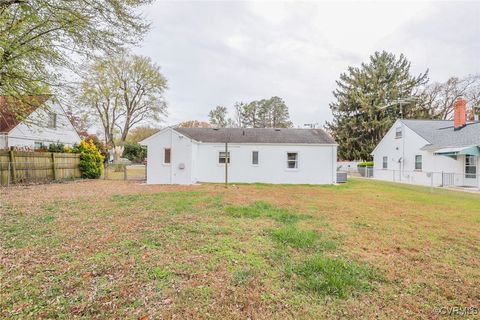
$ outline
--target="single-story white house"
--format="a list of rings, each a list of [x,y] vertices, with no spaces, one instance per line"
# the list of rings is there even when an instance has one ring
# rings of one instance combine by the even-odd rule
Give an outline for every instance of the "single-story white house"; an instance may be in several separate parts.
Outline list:
[[[334,140],[324,131],[320,129],[217,128],[190,128],[168,127],[142,141],[141,144],[147,145],[147,184],[193,184],[199,182],[207,182],[220,183],[225,181],[225,167],[228,162],[228,181],[240,183],[316,184],[332,184],[336,182],[336,172],[337,146]],[[226,143],[228,150],[225,154]]]
[[[35,149],[43,146],[47,148],[50,144],[57,143],[61,143],[67,146],[72,146],[80,142],[80,137],[70,121],[67,115],[58,102],[50,95],[35,96],[27,97],[24,102],[17,100],[10,100],[4,96],[0,96],[0,149],[6,149],[12,147]]]
[[[413,120],[401,119],[397,120],[372,152],[374,159],[373,177],[377,179],[433,186],[451,186],[480,187],[480,176],[478,170],[480,166],[480,121],[466,121],[466,100],[458,100],[455,104],[455,120]]]

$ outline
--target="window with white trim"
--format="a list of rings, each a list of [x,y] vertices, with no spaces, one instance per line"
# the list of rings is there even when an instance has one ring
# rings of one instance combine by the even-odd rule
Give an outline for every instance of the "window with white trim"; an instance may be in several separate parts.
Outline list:
[[[55,112],[51,112],[49,113],[48,126],[49,128],[53,128],[53,129],[57,128],[57,114]]]
[[[170,164],[171,162],[171,149],[169,148],[165,148],[164,151],[164,164]]]
[[[294,152],[287,152],[287,168],[290,169],[297,169],[298,167],[298,153]]]
[[[224,153],[226,152],[219,152],[219,156],[218,161],[219,164],[225,164],[226,162],[226,156],[224,155],[227,155],[227,160],[229,165],[230,163],[230,152]]]
[[[465,158],[465,178],[470,179],[476,179],[477,175],[477,171],[476,158],[474,155],[466,155]]]
[[[45,148],[45,147],[44,143],[39,141],[35,141],[34,144],[34,150],[41,149]]]
[[[395,136],[395,138],[402,138],[402,127],[396,127]]]
[[[252,165],[258,165],[259,163],[259,152],[257,151],[252,151]]]
[[[415,170],[422,170],[423,164],[423,162],[422,155],[416,155],[415,158]]]
[[[387,169],[388,167],[388,157],[386,156],[383,157],[382,167],[383,169]]]

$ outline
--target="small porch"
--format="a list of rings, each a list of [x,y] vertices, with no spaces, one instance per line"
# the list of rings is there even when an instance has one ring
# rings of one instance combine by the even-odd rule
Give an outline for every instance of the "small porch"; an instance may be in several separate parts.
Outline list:
[[[480,146],[465,146],[467,147],[444,148],[435,151],[434,156],[444,156],[449,157],[459,162],[462,169],[462,173],[452,173],[444,172],[442,178],[442,185],[447,187],[452,186],[459,188],[472,188],[480,189],[480,175],[478,171],[480,159]]]

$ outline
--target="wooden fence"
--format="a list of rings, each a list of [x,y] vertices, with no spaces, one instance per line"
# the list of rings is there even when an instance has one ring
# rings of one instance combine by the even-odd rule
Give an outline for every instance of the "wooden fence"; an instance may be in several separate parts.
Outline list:
[[[5,186],[10,184],[33,183],[79,178],[81,177],[79,166],[80,158],[80,154],[60,153],[38,152],[4,151],[0,151],[0,185]]]

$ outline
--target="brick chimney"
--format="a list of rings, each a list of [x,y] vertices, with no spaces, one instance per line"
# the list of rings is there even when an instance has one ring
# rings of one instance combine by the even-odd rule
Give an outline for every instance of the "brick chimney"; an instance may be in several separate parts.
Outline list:
[[[454,130],[459,130],[465,126],[466,126],[467,115],[466,114],[466,107],[467,101],[462,98],[458,98],[454,103]]]

